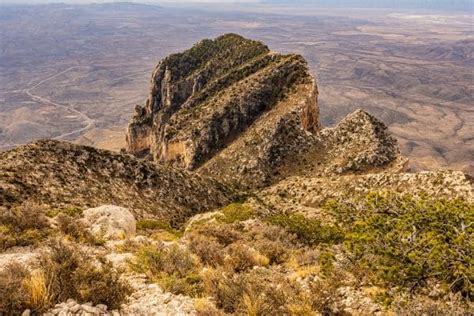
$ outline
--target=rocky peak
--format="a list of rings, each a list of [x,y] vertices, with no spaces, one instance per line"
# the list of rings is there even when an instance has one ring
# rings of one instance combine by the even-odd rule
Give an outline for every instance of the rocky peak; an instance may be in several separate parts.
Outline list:
[[[389,165],[397,165],[398,169],[403,169],[407,160],[401,157],[397,141],[389,132],[385,124],[370,114],[364,111],[359,109],[345,117],[335,128],[324,129],[321,133],[320,137],[325,146],[332,161],[329,169],[340,173],[347,172],[358,172],[365,171]]]
[[[149,154],[156,161],[192,170],[199,167],[211,159],[221,150],[237,139],[256,123],[255,122],[277,108],[281,117],[295,111],[300,125],[303,129],[314,132],[319,130],[318,110],[316,101],[317,89],[304,59],[298,55],[283,55],[271,52],[264,44],[233,34],[226,34],[214,40],[201,41],[185,52],[172,55],[161,61],[155,69],[152,76],[150,94],[143,108],[139,106],[128,128],[127,137],[127,151],[140,156]],[[294,103],[283,108],[279,106],[286,98],[292,98]],[[302,87],[309,87],[301,94]],[[299,90],[299,94],[295,95],[295,90]]]

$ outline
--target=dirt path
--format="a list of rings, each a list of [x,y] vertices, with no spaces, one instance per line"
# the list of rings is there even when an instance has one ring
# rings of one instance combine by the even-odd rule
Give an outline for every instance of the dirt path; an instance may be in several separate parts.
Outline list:
[[[82,117],[86,126],[78,129],[71,132],[65,133],[55,137],[52,139],[58,140],[62,139],[66,137],[78,134],[90,128],[94,125],[94,120],[87,116],[86,114],[75,109],[70,105],[66,105],[55,102],[35,94],[32,91],[47,82],[56,78],[57,77],[66,73],[73,69],[79,68],[81,66],[74,66],[68,68],[65,70],[55,74],[37,83],[31,87],[24,90],[24,93],[31,97],[35,101],[52,105],[66,110],[74,113]]]

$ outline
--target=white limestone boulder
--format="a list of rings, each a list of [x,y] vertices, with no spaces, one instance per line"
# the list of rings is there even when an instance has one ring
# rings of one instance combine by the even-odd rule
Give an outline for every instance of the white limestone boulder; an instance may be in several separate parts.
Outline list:
[[[127,209],[122,207],[111,205],[104,205],[99,207],[85,210],[83,214],[85,216],[82,220],[91,233],[102,236],[107,239],[118,239],[126,237],[133,237],[136,233],[136,220],[133,214]]]

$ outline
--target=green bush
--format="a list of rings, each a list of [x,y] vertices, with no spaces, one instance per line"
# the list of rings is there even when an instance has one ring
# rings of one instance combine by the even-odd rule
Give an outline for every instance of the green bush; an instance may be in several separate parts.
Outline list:
[[[171,228],[170,224],[165,222],[153,219],[140,219],[142,220],[138,220],[136,224],[136,228],[139,230],[170,230]]]
[[[172,226],[168,223],[160,220],[150,219],[142,219],[137,221],[136,226],[137,230],[147,234],[151,234],[157,231],[164,231],[169,233],[176,237],[182,237],[182,232],[171,227]]]
[[[219,221],[230,224],[239,221],[246,221],[254,216],[254,211],[249,206],[239,203],[233,203],[221,209],[222,216],[217,217]]]
[[[325,204],[325,209],[334,215],[344,227],[346,233],[345,247],[358,266],[368,270],[372,279],[376,282],[391,285],[398,285],[413,288],[425,285],[426,280],[434,278],[448,286],[454,292],[459,292],[472,299],[474,292],[474,205],[459,199],[449,200],[388,193],[372,193],[352,203],[331,201]]]
[[[299,214],[280,214],[271,216],[267,219],[269,223],[283,227],[289,232],[296,235],[299,241],[310,246],[315,246],[321,244],[336,244],[342,242],[343,238],[343,233],[338,227],[334,226],[324,225],[317,219],[311,219]]]
[[[51,218],[55,217],[59,214],[63,214],[67,215],[71,217],[82,217],[83,213],[83,209],[78,207],[67,207],[65,208],[57,208],[51,209],[46,212],[46,215]]]
[[[157,283],[165,290],[173,293],[194,296],[198,295],[200,291],[200,278],[198,274],[198,262],[189,251],[175,244],[167,248],[161,248],[154,246],[147,246],[143,247],[138,251],[134,260],[130,262],[130,267],[135,271],[141,273],[145,273],[151,281]]]

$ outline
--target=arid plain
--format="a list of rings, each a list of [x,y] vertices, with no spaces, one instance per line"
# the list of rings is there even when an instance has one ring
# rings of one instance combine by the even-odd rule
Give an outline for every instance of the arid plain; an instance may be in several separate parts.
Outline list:
[[[106,4],[81,6],[60,5],[26,6],[2,6],[0,12],[0,151],[40,138],[57,138],[114,150],[124,147],[125,128],[135,105],[143,102],[146,97],[152,70],[160,59],[171,53],[180,51],[202,38],[210,38],[229,32],[264,41],[275,51],[301,53],[308,61],[318,80],[322,121],[327,126],[333,125],[349,112],[359,108],[366,109],[385,121],[400,143],[404,155],[410,158],[412,170],[446,168],[463,170],[473,174],[474,140],[474,34],[471,17],[467,15],[416,14],[412,12],[375,11],[361,15],[354,11],[288,12],[259,13],[230,11],[216,12],[201,10],[173,9],[131,4]]]

